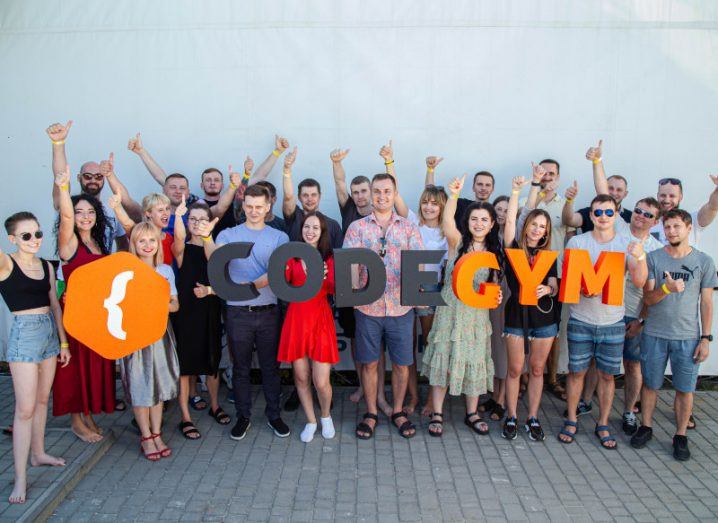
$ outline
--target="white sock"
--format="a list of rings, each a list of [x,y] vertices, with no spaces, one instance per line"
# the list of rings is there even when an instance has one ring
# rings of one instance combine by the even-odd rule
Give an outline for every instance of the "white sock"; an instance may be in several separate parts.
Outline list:
[[[308,443],[312,441],[315,433],[317,429],[317,423],[307,423],[303,431],[301,432],[300,437],[301,441]]]
[[[331,416],[326,418],[321,418],[322,430],[322,436],[326,439],[330,439],[334,438],[335,434],[335,430]]]

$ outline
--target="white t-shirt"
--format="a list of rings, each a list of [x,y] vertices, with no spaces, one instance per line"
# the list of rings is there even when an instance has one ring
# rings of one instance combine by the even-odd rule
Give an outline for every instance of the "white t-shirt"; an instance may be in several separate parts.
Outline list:
[[[420,225],[418,216],[410,209],[407,218],[419,228],[425,250],[441,250],[446,251],[439,264],[425,264],[423,271],[434,271],[438,273],[438,282],[441,283],[441,268],[447,259],[448,243],[440,227],[430,227],[426,225]]]
[[[611,325],[623,320],[625,309],[624,305],[617,306],[603,304],[601,295],[591,297],[587,297],[581,294],[577,304],[570,304],[570,317],[585,323],[601,326]],[[591,262],[595,264],[601,252],[609,251],[626,253],[627,248],[632,236],[623,234],[616,234],[610,242],[600,243],[593,238],[592,231],[572,237],[566,245],[566,249],[580,249],[589,251]]]
[[[701,235],[705,228],[700,226],[698,223],[698,211],[690,213],[692,220],[692,227],[689,236],[689,244],[694,247],[698,244]],[[668,244],[668,242],[666,238],[662,221],[651,229],[651,234],[661,242],[664,246]]]
[[[156,272],[166,279],[170,285],[170,296],[177,296],[177,291],[175,281],[175,277],[174,273],[172,269],[169,265],[161,264],[156,267]]]

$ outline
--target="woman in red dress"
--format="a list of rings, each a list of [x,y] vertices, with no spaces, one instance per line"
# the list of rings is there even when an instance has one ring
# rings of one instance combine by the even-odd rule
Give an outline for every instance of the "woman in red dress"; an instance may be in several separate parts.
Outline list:
[[[335,431],[330,412],[332,393],[330,378],[331,366],[339,361],[337,341],[333,313],[327,296],[334,293],[334,264],[326,220],[319,214],[308,212],[304,217],[301,227],[302,240],[318,249],[324,261],[325,276],[323,285],[317,295],[308,301],[290,303],[283,324],[278,353],[278,361],[292,364],[296,388],[308,421],[299,438],[306,443],[312,440],[317,429],[310,379],[312,380],[317,391],[321,412],[322,435],[326,440],[334,437]],[[288,261],[286,268],[287,281],[296,286],[302,286],[306,279],[306,269],[302,260],[294,258]]]
[[[71,430],[82,441],[93,443],[102,439],[102,431],[95,422],[91,414],[113,413],[115,405],[115,362],[104,358],[67,334],[71,356],[69,365],[57,368],[53,386],[53,416],[71,415]],[[85,194],[70,197],[66,179],[68,175],[56,175],[56,183],[59,187],[59,220],[57,226],[57,249],[59,257],[64,261],[62,269],[65,282],[69,281],[70,274],[79,267],[109,254],[107,242],[106,228],[111,226],[106,218],[102,203],[95,197]]]

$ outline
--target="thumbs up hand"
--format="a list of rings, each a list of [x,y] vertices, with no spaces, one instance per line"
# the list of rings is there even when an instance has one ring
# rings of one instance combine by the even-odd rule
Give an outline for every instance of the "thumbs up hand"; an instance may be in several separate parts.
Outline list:
[[[586,153],[586,159],[590,161],[596,162],[601,160],[602,156],[602,140],[599,140],[597,147],[590,147]]]
[[[567,188],[564,195],[567,200],[574,200],[576,197],[578,193],[578,186],[576,181],[574,180],[573,184]]]
[[[665,279],[665,284],[668,289],[673,293],[682,293],[685,289],[685,281],[681,278],[674,280],[671,276],[669,272],[665,271],[664,273]]]

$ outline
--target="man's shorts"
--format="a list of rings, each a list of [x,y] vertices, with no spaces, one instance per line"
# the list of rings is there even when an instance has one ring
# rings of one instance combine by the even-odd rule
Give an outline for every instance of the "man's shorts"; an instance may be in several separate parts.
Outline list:
[[[363,314],[360,310],[355,310],[356,328],[356,349],[355,358],[358,363],[372,363],[379,360],[383,339],[392,363],[407,367],[413,363],[413,329],[415,317],[413,309],[402,316],[392,317],[376,317]]]
[[[588,369],[592,359],[595,359],[597,369],[607,374],[619,375],[623,352],[625,333],[625,323],[620,321],[610,325],[599,326],[586,323],[570,317],[567,327],[567,335],[569,354],[569,372],[580,372]]]
[[[631,338],[626,336],[624,342],[623,356],[624,360],[635,362],[640,362],[640,344],[641,334],[638,335]],[[624,318],[624,323],[627,325],[632,321],[636,320],[637,318],[626,316]]]
[[[673,385],[675,390],[687,393],[695,392],[698,373],[700,364],[695,363],[693,355],[700,341],[699,339],[685,340],[669,340],[648,335],[644,333],[641,337],[640,359],[644,385],[650,389],[659,390],[663,384],[667,363],[670,358]]]

